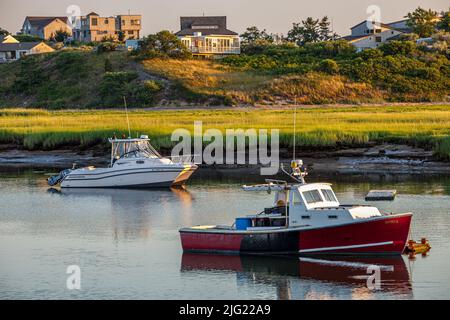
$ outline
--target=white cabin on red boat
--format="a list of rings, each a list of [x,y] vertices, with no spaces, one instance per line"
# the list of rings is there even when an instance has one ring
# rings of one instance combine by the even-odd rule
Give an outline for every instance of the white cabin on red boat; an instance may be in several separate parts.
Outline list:
[[[345,224],[353,222],[357,219],[373,218],[382,215],[377,207],[361,205],[341,205],[331,187],[331,184],[325,183],[312,183],[288,185],[269,183],[269,184],[253,186],[244,186],[243,189],[249,191],[259,191],[257,190],[275,191],[274,203],[274,207],[265,209],[264,213],[245,217],[252,220],[251,226],[247,227],[247,230],[255,230],[261,228],[271,228],[275,227],[284,228],[287,226],[292,227],[319,227],[323,226]],[[285,218],[282,224],[280,223],[281,217]],[[261,224],[261,219],[266,220]]]

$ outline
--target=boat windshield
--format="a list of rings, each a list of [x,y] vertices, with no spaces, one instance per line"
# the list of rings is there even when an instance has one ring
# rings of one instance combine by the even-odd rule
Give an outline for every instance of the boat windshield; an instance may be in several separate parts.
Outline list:
[[[151,145],[148,140],[135,140],[131,141],[112,141],[112,158],[114,161],[123,158],[140,158],[144,157],[149,158],[161,158],[161,156]]]

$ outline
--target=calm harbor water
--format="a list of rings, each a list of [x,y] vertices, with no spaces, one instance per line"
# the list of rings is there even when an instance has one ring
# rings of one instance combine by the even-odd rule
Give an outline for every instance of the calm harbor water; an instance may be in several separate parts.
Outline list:
[[[273,258],[182,254],[178,231],[179,227],[200,224],[229,224],[238,215],[254,213],[272,203],[272,196],[264,192],[241,192],[240,185],[250,182],[241,175],[233,177],[225,173],[218,175],[213,171],[196,174],[186,190],[67,190],[49,189],[45,182],[46,172],[34,170],[0,172],[0,299],[46,299],[51,298],[74,299],[340,299],[450,299],[450,177],[402,176],[337,176],[327,177],[309,176],[310,181],[324,180],[332,182],[341,203],[365,203],[364,196],[369,189],[382,188],[396,188],[399,194],[394,202],[376,202],[381,209],[391,212],[414,212],[412,234],[415,239],[425,236],[431,241],[432,249],[428,256],[411,260],[406,256],[394,258]],[[77,264],[81,269],[81,290],[68,290],[66,286],[66,267]],[[367,266],[373,264],[381,266],[381,288],[377,290],[367,289]]]

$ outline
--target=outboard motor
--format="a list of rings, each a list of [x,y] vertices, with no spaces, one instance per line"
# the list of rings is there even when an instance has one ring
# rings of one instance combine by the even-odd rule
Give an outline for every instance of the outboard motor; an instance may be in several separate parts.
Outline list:
[[[52,176],[47,179],[48,184],[49,186],[53,186],[61,182],[72,170],[70,169],[66,169],[62,171],[57,175]]]

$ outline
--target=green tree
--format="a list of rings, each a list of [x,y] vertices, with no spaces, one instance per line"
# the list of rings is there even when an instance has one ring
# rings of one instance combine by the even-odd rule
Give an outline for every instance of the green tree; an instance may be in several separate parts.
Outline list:
[[[273,43],[274,40],[272,35],[268,34],[265,29],[261,30],[260,30],[255,26],[251,26],[253,27],[248,27],[244,33],[239,36],[242,38],[242,45],[252,45],[264,43]]]
[[[42,41],[44,40],[36,36],[25,34],[21,34],[19,35],[15,35],[14,38],[20,42],[37,42]]]
[[[299,45],[303,45],[307,43],[312,43],[316,42],[323,41],[335,40],[338,36],[331,30],[330,26],[331,24],[328,17],[325,16],[321,19],[313,19],[312,17],[308,17],[306,20],[302,20],[301,23],[293,23],[293,28],[288,32],[287,36],[287,40],[295,43]]]
[[[111,62],[109,58],[106,58],[104,62],[104,66],[105,72],[113,72],[113,67]]]
[[[407,25],[412,29],[414,33],[418,34],[421,37],[429,37],[435,32],[437,25],[438,17],[438,13],[430,9],[426,10],[420,7],[409,13],[404,17],[408,18]]]
[[[57,31],[56,31],[52,38],[53,38],[54,41],[59,42],[63,42],[71,35],[66,31],[61,29]]]
[[[318,25],[319,25],[318,34],[319,32],[319,39],[322,41],[336,40],[338,37],[338,35],[332,31],[330,27],[331,23],[328,17],[324,16],[320,21]]]
[[[450,11],[445,11],[447,12],[442,12],[442,16],[441,20],[437,23],[437,28],[446,32],[450,32]]]
[[[155,34],[148,35],[147,37],[144,37],[140,44],[139,50],[137,50],[137,54],[145,55],[149,57],[165,57],[178,58],[182,59],[191,57],[191,53],[185,45],[180,41],[176,35],[167,30],[163,30]]]
[[[0,35],[4,35],[5,36],[10,34],[8,31],[0,27]]]
[[[118,36],[118,40],[119,42],[123,42],[125,39],[125,33],[123,31],[119,31],[117,35]]]
[[[303,45],[312,42],[316,42],[320,40],[319,21],[318,19],[313,19],[312,17],[308,17],[306,20],[302,20],[301,23],[293,23],[293,28],[288,32],[287,36],[287,40],[293,42],[297,43],[299,45]]]

